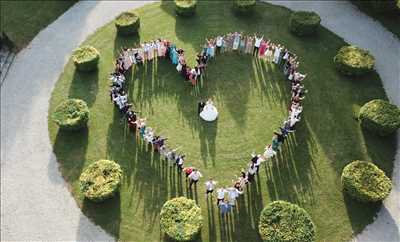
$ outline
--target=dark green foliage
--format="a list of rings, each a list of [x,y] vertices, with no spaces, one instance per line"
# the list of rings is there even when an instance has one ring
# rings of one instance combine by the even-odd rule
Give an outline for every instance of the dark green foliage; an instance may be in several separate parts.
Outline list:
[[[374,67],[375,62],[375,58],[366,50],[359,48],[355,46],[343,46],[334,58],[334,63],[338,71],[346,75],[353,76],[359,76],[367,73],[372,71]]]
[[[200,231],[202,226],[203,220],[201,213],[201,209],[197,206],[195,201],[184,197],[179,197],[170,200],[165,203],[162,208],[160,215],[160,224],[161,230],[165,233],[171,238],[178,241],[188,241],[194,239]]]
[[[391,134],[400,128],[400,110],[397,106],[390,103],[384,100],[379,99],[375,99],[364,104],[361,108],[359,114],[359,119],[362,127],[367,129],[379,135],[384,136]]]
[[[309,214],[302,208],[295,204],[284,201],[274,201],[266,206],[261,212],[259,224],[259,233],[264,241],[273,242],[310,242],[315,240],[315,227]]]
[[[316,13],[315,12],[301,11],[297,11],[299,12],[294,12],[292,13],[289,21],[290,21],[290,30],[295,34],[299,36],[303,36],[310,35],[314,34],[318,29],[320,25],[321,20],[320,16]]]
[[[97,69],[98,64],[100,57],[98,50],[91,46],[84,46],[75,50],[72,56],[73,61],[78,71],[89,72],[94,70]]]
[[[79,179],[80,183],[80,188],[81,192],[85,195],[85,197],[93,201],[98,202],[103,201],[113,196],[118,191],[121,181],[122,175],[122,171],[119,164],[109,160],[100,160],[90,165],[84,170]]]
[[[60,129],[65,130],[77,130],[86,127],[87,123],[89,119],[89,110],[87,105],[85,101],[78,99],[68,99],[57,106],[52,116],[53,121],[58,125]]]
[[[191,16],[195,14],[197,4],[197,0],[175,0],[175,9],[177,14],[181,16]]]
[[[115,25],[117,29],[117,32],[122,35],[127,35],[137,33],[139,28],[140,28],[140,19],[138,15],[132,12],[123,12],[117,17],[115,21]]]
[[[384,172],[371,162],[361,161],[353,161],[344,168],[342,173],[341,180],[344,191],[351,196],[356,199],[363,202],[377,202],[382,200],[388,196],[391,190],[392,185],[390,179],[386,176]]]
[[[256,5],[256,0],[234,0],[233,3],[234,10],[238,13],[243,14],[254,12],[253,11]]]
[[[399,10],[397,6],[398,2],[398,0],[352,0],[352,3],[362,8],[366,8],[373,12],[379,13],[381,14],[394,13]]]

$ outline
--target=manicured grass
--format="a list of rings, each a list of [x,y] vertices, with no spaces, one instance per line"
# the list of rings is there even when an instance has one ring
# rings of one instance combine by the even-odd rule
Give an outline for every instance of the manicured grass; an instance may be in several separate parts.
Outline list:
[[[46,1],[2,1],[0,2],[1,14],[1,31],[4,31],[10,39],[16,46],[18,50],[26,46],[35,36],[39,31],[47,26],[76,2],[76,0]]]
[[[193,197],[202,209],[204,224],[199,241],[261,241],[257,231],[260,212],[267,203],[279,199],[286,200],[299,205],[307,210],[316,225],[317,241],[347,241],[372,221],[380,206],[358,203],[343,195],[340,180],[341,170],[349,162],[356,159],[372,160],[390,176],[395,150],[395,137],[383,138],[364,133],[354,118],[354,112],[367,101],[374,98],[387,99],[378,76],[375,72],[365,78],[352,80],[337,73],[332,60],[339,48],[345,45],[344,41],[322,27],[317,37],[310,39],[297,38],[290,33],[288,23],[290,11],[281,7],[259,3],[251,16],[239,17],[223,2],[199,1],[196,16],[189,18],[176,17],[173,2],[164,2],[145,6],[137,10],[141,19],[140,37],[122,38],[116,35],[115,25],[111,23],[100,29],[83,44],[90,44],[101,52],[98,72],[90,74],[77,73],[73,64],[70,60],[54,89],[50,105],[50,112],[67,97],[79,98],[87,101],[91,114],[88,130],[74,133],[61,132],[50,120],[49,125],[51,139],[64,177],[71,185],[72,193],[86,215],[122,241],[154,241],[167,240],[159,231],[159,213],[164,202],[170,198],[182,195]],[[221,221],[214,200],[205,201],[203,179],[196,191],[189,193],[186,188],[184,176],[180,176],[145,145],[135,139],[135,135],[129,132],[119,113],[111,103],[108,93],[109,87],[108,74],[113,71],[114,59],[122,46],[128,46],[160,37],[169,39],[185,50],[188,62],[193,64],[195,55],[205,38],[230,31],[260,32],[272,40],[285,45],[300,56],[302,72],[308,73],[305,83],[310,92],[304,102],[304,115],[296,133],[285,144],[276,159],[262,167],[256,184],[251,185],[240,199],[238,209],[226,222]],[[168,137],[168,145],[179,148],[187,155],[187,163],[198,167],[206,177],[212,176],[222,185],[230,185],[232,180],[248,162],[252,151],[262,152],[264,145],[270,142],[273,132],[287,115],[289,85],[277,67],[237,53],[230,53],[218,57],[209,65],[206,78],[199,88],[193,88],[175,71],[175,66],[164,60],[133,71],[129,74],[129,96],[142,115],[148,117],[148,124],[159,133]],[[82,169],[98,159],[111,159],[119,163],[124,171],[120,195],[99,205],[84,200],[80,192],[78,179]],[[212,96],[220,113],[218,121],[210,124],[202,122],[196,113],[198,99]]]

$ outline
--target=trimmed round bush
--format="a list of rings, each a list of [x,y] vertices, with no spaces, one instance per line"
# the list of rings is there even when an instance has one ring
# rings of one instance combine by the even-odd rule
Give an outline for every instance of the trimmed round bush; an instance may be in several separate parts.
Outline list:
[[[117,29],[118,34],[125,35],[133,34],[138,32],[138,30],[140,27],[140,18],[135,13],[131,12],[122,12],[115,20],[115,25]]]
[[[115,193],[118,192],[121,181],[122,175],[122,171],[120,165],[113,161],[107,160],[98,160],[86,168],[81,175],[79,179],[80,183],[80,188],[81,192],[85,195],[85,197],[93,201],[98,202],[103,201],[114,196]]]
[[[95,48],[91,46],[84,46],[75,50],[72,56],[73,61],[77,69],[77,70],[87,72],[93,71],[93,70],[97,69],[98,64],[100,57],[100,55],[96,48]]]
[[[338,71],[346,75],[357,76],[365,74],[373,70],[375,62],[375,58],[366,50],[359,48],[355,46],[345,46],[340,49],[338,53],[334,58],[334,63]]]
[[[233,3],[234,10],[239,13],[243,14],[247,13],[251,13],[254,9],[256,5],[256,0],[234,0]]]
[[[275,201],[268,204],[261,212],[259,224],[259,231],[261,238],[265,241],[294,242],[310,242],[315,240],[315,227],[309,214],[302,208],[295,204],[284,201]]]
[[[342,172],[341,180],[344,191],[351,196],[356,199],[362,202],[377,202],[382,200],[388,196],[391,190],[392,185],[390,179],[386,176],[384,172],[371,162],[361,161],[356,160],[346,165]]]
[[[360,123],[362,127],[379,135],[384,136],[394,133],[398,129],[400,128],[400,110],[397,106],[390,103],[384,100],[378,99],[369,101],[360,108],[359,117]]]
[[[77,130],[87,126],[87,123],[89,119],[89,109],[85,101],[78,99],[67,99],[67,100],[58,105],[55,110],[52,116],[53,121],[58,125],[60,129],[65,130]]]
[[[197,0],[175,0],[175,9],[177,14],[181,16],[191,16],[195,14],[197,4]]]
[[[320,16],[316,13],[311,11],[298,11],[292,13],[289,21],[290,27],[291,32],[299,36],[305,36],[314,34],[318,29],[320,25],[321,20]]]
[[[201,229],[203,224],[203,219],[201,214],[201,210],[196,204],[194,200],[189,199],[185,197],[177,197],[179,198],[174,198],[166,202],[163,206],[160,213],[160,223],[161,231],[167,234],[171,238],[177,241],[188,241],[194,239]]]

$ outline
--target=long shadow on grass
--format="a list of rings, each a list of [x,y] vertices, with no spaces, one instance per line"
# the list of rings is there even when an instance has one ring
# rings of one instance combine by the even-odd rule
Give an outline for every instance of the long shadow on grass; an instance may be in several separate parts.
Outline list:
[[[89,108],[92,107],[96,99],[98,90],[99,73],[98,69],[91,72],[82,72],[75,70],[71,83],[68,98],[75,98],[84,100],[87,104]]]
[[[119,235],[121,220],[121,200],[120,195],[118,192],[114,197],[106,200],[99,203],[93,202],[87,199],[86,198],[83,202],[82,210],[85,215],[93,220],[104,229],[109,232],[118,239]]]
[[[72,183],[79,179],[82,169],[86,161],[86,152],[88,144],[88,135],[89,131],[86,127],[82,129],[77,131],[67,131],[59,130],[56,137],[54,147],[54,152],[61,167],[61,171],[63,176],[67,182]]]
[[[154,225],[158,223],[159,217],[159,213],[163,204],[171,197],[182,196],[183,192],[182,178],[181,174],[177,172],[175,167],[169,167],[167,161],[160,158],[159,154],[154,152],[149,144],[136,136],[135,132],[129,129],[123,117],[115,107],[114,116],[114,121],[109,126],[107,140],[107,156],[120,164],[124,172],[124,177],[122,187],[122,191],[125,195],[121,197],[123,206],[128,217],[123,221],[126,226],[134,221],[145,226],[146,233],[151,234],[157,232]]]

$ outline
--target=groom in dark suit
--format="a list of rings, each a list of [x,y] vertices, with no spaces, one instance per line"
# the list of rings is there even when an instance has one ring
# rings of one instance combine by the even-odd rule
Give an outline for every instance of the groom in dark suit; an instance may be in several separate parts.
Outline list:
[[[201,99],[198,103],[198,114],[200,114],[202,112],[205,105],[205,101],[204,103]]]

